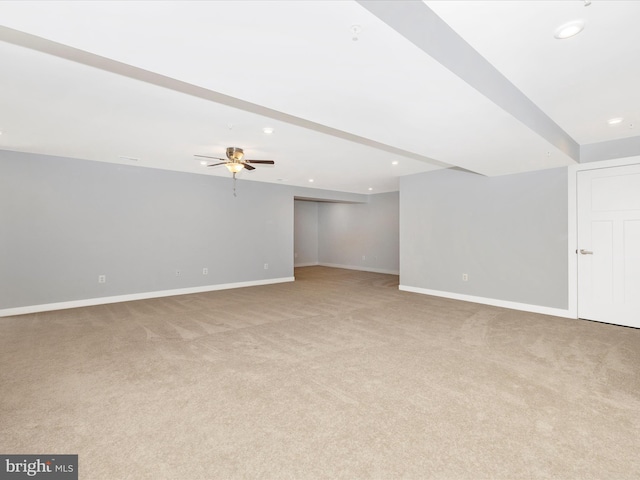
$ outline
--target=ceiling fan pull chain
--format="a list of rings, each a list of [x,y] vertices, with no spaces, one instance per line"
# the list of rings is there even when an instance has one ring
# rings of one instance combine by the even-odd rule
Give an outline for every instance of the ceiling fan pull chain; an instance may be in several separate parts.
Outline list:
[[[236,197],[236,174],[234,171],[233,176],[233,196]]]

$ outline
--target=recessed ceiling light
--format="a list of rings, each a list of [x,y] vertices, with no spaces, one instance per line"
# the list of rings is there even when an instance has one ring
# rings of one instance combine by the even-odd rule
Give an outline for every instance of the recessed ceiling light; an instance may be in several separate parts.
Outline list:
[[[206,166],[207,164],[208,166],[208,162],[203,160],[204,161],[200,161],[200,165]]]
[[[569,38],[576,35],[581,32],[585,28],[585,24],[584,20],[576,20],[564,24],[557,28],[553,36],[557,39],[564,39]]]
[[[621,123],[624,119],[621,117],[615,117],[617,118],[612,118],[607,121],[608,124],[611,125],[615,125]]]
[[[369,187],[368,190],[371,191],[374,189],[371,187]]]
[[[262,129],[265,134],[272,134],[274,131],[274,129],[270,127],[266,127]]]
[[[399,162],[397,161],[392,161],[392,165],[398,165]]]
[[[315,182],[314,181],[314,179],[309,179],[308,181],[311,183]]]

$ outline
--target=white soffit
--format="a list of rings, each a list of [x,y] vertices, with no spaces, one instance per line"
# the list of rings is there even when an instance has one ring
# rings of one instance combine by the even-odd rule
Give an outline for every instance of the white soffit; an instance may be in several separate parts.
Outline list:
[[[21,47],[0,42],[0,54],[4,67],[0,92],[0,124],[11,124],[11,130],[0,136],[0,148],[37,153],[212,175],[229,176],[225,167],[206,169],[193,154],[224,156],[226,146],[242,144],[249,159],[277,159],[276,167],[262,166],[251,172],[243,172],[238,178],[308,187],[308,178],[314,178],[314,187],[364,193],[372,186],[376,193],[398,190],[398,176],[422,172],[435,168],[423,162],[278,121],[161,87],[149,84]],[[274,127],[274,134],[266,135],[261,131],[266,124]],[[362,159],[366,170],[359,171],[363,163],[351,159]]]
[[[466,83],[356,3],[352,2],[154,2],[151,9],[148,2],[43,2],[36,16],[27,11],[11,26],[55,41],[315,122],[488,175],[512,173],[541,168],[536,159],[551,148],[520,125],[518,119],[505,117],[503,112]],[[544,168],[572,163],[566,156],[559,154],[545,159]],[[353,24],[361,25],[362,32],[354,42],[349,27]],[[504,144],[506,135],[513,138],[516,149]],[[38,18],[56,18],[56,22],[42,21]]]

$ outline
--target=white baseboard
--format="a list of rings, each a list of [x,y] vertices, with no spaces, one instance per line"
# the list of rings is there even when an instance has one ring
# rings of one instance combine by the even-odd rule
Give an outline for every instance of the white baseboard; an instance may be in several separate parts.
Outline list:
[[[317,265],[321,266],[346,269],[371,272],[395,275],[399,275],[399,270],[394,270],[382,269],[370,267],[362,266],[357,266],[337,264],[329,263],[318,263]]]
[[[442,291],[426,289],[422,288],[400,285],[399,290],[404,291],[453,299],[482,304],[506,308],[523,311],[575,319],[576,317],[567,309],[561,309],[521,303],[468,295]]]
[[[180,295],[247,287],[289,282],[296,279],[293,277],[284,277],[280,278],[222,284],[159,291],[138,293],[106,297],[102,297],[70,301],[36,305],[4,309],[0,309],[0,317],[3,317],[49,311],[124,302]]]
[[[307,263],[298,263],[294,264],[294,268],[303,267],[316,266],[320,265],[316,262],[311,262]]]

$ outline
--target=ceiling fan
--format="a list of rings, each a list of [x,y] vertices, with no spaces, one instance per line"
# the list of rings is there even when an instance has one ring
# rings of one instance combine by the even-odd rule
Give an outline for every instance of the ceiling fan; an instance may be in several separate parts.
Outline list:
[[[227,159],[216,157],[201,155],[195,155],[196,157],[212,159],[218,160],[222,160],[222,162],[207,165],[208,167],[212,167],[221,165],[225,165],[229,171],[233,174],[234,183],[233,188],[234,196],[236,196],[236,188],[235,186],[236,174],[245,169],[250,171],[256,169],[250,164],[268,164],[272,165],[276,163],[272,160],[252,160],[244,159],[244,153],[242,148],[234,147],[228,147],[226,150],[226,155]]]
[[[216,157],[201,155],[195,155],[196,157],[213,159],[218,160],[222,160],[222,162],[212,164],[206,166],[211,167],[221,165],[225,165],[230,172],[234,175],[244,169],[251,170],[249,171],[256,169],[250,164],[268,164],[272,165],[276,163],[272,160],[252,160],[244,159],[244,153],[242,148],[234,147],[228,147],[226,150],[226,155],[227,159]]]

